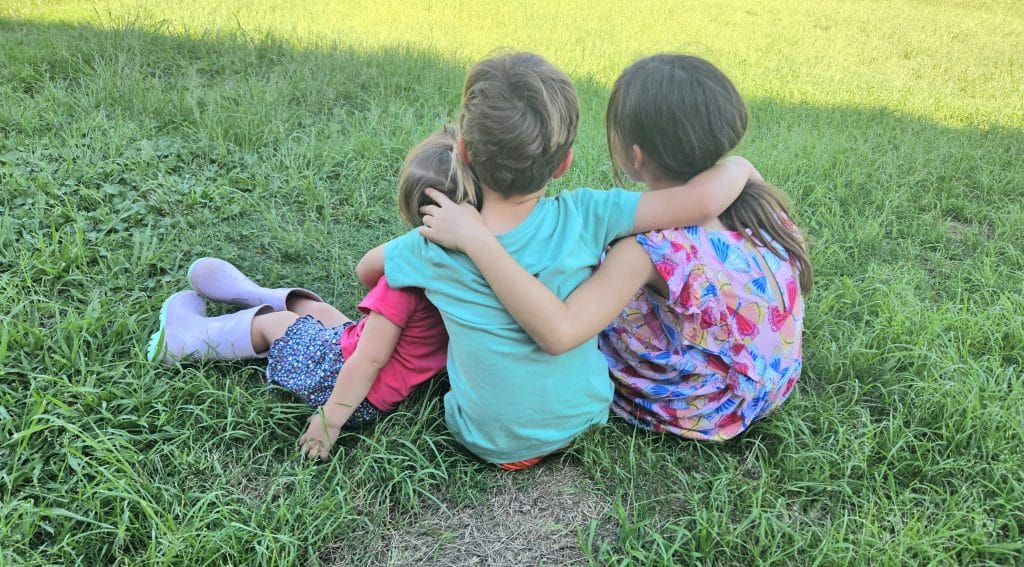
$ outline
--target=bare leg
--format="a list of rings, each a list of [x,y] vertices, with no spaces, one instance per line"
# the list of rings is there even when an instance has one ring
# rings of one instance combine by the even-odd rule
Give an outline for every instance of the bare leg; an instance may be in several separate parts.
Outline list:
[[[288,311],[280,311],[259,315],[253,318],[250,333],[254,353],[261,353],[267,351],[275,340],[283,336],[288,328],[300,317],[296,314]]]
[[[300,317],[306,315],[311,315],[326,327],[335,327],[351,321],[351,320],[334,307],[327,303],[318,301],[303,297],[289,297],[287,304],[288,311]]]

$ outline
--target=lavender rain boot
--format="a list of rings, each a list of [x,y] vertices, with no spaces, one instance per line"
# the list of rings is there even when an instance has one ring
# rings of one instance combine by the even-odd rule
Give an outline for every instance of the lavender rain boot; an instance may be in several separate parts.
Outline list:
[[[252,307],[265,304],[270,306],[276,311],[286,310],[288,298],[292,296],[303,297],[322,302],[321,298],[313,292],[299,288],[265,288],[255,283],[229,262],[217,258],[207,257],[194,261],[188,271],[188,279],[192,288],[201,296],[213,301],[246,307]]]
[[[214,317],[206,317],[206,303],[196,292],[189,290],[176,293],[166,300],[161,309],[159,330],[151,336],[146,357],[153,362],[159,361],[165,364],[173,364],[181,360],[196,361],[206,359],[240,359],[255,358],[261,355],[254,352],[251,337],[252,320],[257,315],[274,311],[267,305],[261,305],[235,313]]]

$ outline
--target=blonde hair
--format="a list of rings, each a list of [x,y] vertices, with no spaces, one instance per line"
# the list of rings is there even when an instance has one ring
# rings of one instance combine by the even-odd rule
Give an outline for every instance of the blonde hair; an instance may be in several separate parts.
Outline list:
[[[478,184],[472,173],[462,163],[457,154],[458,133],[453,125],[445,125],[442,130],[429,136],[412,149],[407,156],[402,168],[398,185],[398,199],[400,212],[405,222],[414,227],[422,225],[422,215],[418,212],[421,206],[434,203],[425,193],[426,188],[434,188],[443,193],[451,200],[457,202],[467,202],[479,208],[481,202]]]
[[[482,184],[504,196],[524,195],[539,190],[549,181],[575,141],[579,119],[579,108],[574,86],[566,74],[540,56],[532,53],[519,52],[491,57],[478,62],[468,73],[465,81],[459,126],[470,166]]]

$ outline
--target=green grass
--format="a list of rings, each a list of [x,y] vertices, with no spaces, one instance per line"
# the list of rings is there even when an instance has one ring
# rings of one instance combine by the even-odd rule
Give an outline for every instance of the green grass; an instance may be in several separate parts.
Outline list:
[[[372,431],[343,436],[341,452],[327,466],[303,463],[294,446],[309,411],[282,392],[264,388],[259,364],[217,364],[161,369],[143,361],[163,298],[185,286],[185,268],[202,254],[228,257],[263,283],[310,286],[351,314],[361,294],[352,269],[364,250],[402,232],[392,192],[405,150],[456,113],[462,77],[470,62],[500,45],[537,50],[567,70],[578,84],[584,117],[573,171],[551,189],[610,184],[601,120],[610,83],[629,60],[653,51],[686,50],[710,58],[733,78],[750,104],[754,124],[740,151],[792,197],[800,223],[812,238],[817,283],[808,303],[804,373],[796,394],[774,416],[734,442],[714,446],[639,433],[615,420],[543,468],[568,475],[609,504],[599,520],[570,526],[579,560],[602,564],[1010,564],[1024,562],[1024,191],[1023,5],[1017,2],[705,3],[562,3],[526,8],[511,2],[454,2],[420,7],[388,2],[226,2],[27,1],[0,6],[0,564],[354,564],[401,559],[388,546],[446,509],[480,510],[499,488],[531,491],[537,472],[508,476],[467,456],[445,432],[438,383]],[[439,534],[434,560],[444,562],[445,542],[462,535]]]

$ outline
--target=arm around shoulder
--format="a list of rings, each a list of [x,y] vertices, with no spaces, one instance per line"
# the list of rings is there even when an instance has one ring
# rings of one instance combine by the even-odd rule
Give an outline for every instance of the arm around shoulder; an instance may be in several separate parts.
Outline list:
[[[656,274],[649,257],[634,238],[626,238],[615,244],[598,270],[563,302],[542,283],[527,272],[507,254],[497,241],[492,238],[467,245],[466,252],[478,267],[508,312],[541,349],[552,355],[563,354],[595,336],[619,314],[636,292]]]
[[[749,180],[763,181],[761,175],[748,160],[739,156],[729,156],[680,186],[644,193],[638,205],[633,227],[634,233],[677,227],[700,225],[709,222],[725,211],[739,195]]]
[[[558,310],[553,311],[546,329],[536,329],[534,338],[543,349],[550,354],[561,354],[578,346],[598,334],[619,315],[638,290],[659,277],[647,253],[634,237],[627,237],[614,244],[605,259],[592,276],[573,291]]]

